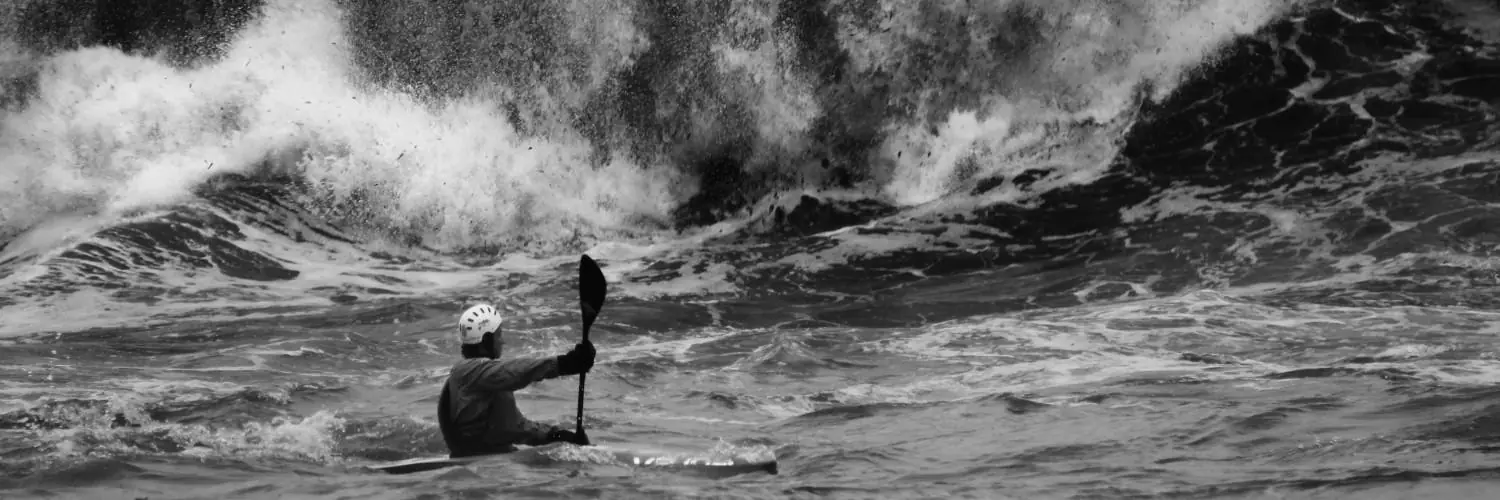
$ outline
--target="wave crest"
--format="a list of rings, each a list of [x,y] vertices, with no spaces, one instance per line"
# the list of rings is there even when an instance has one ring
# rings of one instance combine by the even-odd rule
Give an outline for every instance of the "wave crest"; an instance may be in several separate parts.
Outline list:
[[[191,200],[193,188],[222,173],[274,172],[302,184],[331,219],[418,236],[433,247],[451,248],[557,242],[608,234],[644,234],[731,218],[767,195],[804,188],[851,187],[898,206],[924,203],[965,192],[975,181],[1041,169],[1064,172],[1030,191],[1091,181],[1113,156],[1116,142],[1146,88],[1163,93],[1223,44],[1256,29],[1294,4],[1290,1],[1066,2],[694,2],[522,3],[503,7],[477,2],[351,3],[268,1],[258,9],[238,3],[205,14],[164,1],[152,4],[169,23],[125,16],[115,31],[91,35],[86,21],[125,14],[85,9],[79,20],[53,19],[7,47],[7,73],[34,76],[17,111],[0,118],[8,171],[0,176],[0,232],[7,236],[62,213],[121,213]],[[182,34],[217,32],[221,45]],[[1010,200],[1026,194],[1002,190],[990,196]],[[50,12],[28,3],[26,12]]]

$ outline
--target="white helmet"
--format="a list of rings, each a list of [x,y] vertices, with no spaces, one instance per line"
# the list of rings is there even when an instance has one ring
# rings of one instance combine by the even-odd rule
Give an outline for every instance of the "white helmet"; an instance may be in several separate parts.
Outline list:
[[[467,309],[460,316],[458,324],[458,337],[462,344],[476,344],[481,342],[484,334],[498,332],[502,323],[502,316],[496,308],[489,304],[478,304]]]

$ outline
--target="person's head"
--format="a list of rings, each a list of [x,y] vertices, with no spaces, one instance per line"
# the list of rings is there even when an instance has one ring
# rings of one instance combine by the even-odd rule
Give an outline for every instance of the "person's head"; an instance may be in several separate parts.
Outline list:
[[[502,317],[498,309],[488,303],[481,303],[468,308],[459,315],[457,332],[461,345],[463,358],[483,358],[496,359],[501,355],[504,342],[501,333]]]

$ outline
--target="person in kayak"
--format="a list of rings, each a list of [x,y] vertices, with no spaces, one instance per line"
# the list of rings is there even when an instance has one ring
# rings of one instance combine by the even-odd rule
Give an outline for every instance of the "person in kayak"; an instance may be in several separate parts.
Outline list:
[[[457,331],[463,358],[452,367],[440,398],[438,416],[444,439],[452,457],[512,452],[517,444],[536,446],[554,442],[587,443],[572,431],[531,421],[524,416],[517,407],[513,392],[543,380],[588,372],[594,363],[596,353],[593,344],[586,340],[563,355],[500,360],[504,343],[501,333],[502,316],[491,304],[479,304],[466,309],[459,317]]]

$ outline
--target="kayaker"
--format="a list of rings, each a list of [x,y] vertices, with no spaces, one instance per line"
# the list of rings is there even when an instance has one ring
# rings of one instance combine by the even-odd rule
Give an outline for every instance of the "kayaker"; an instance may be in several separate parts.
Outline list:
[[[452,457],[512,452],[517,444],[536,446],[554,442],[587,443],[572,431],[531,421],[524,416],[517,407],[513,393],[537,381],[589,372],[594,363],[596,352],[591,342],[585,341],[563,355],[500,360],[504,343],[501,333],[502,315],[492,304],[478,304],[467,309],[459,316],[457,331],[463,358],[453,366],[444,387],[439,406],[439,422]]]

